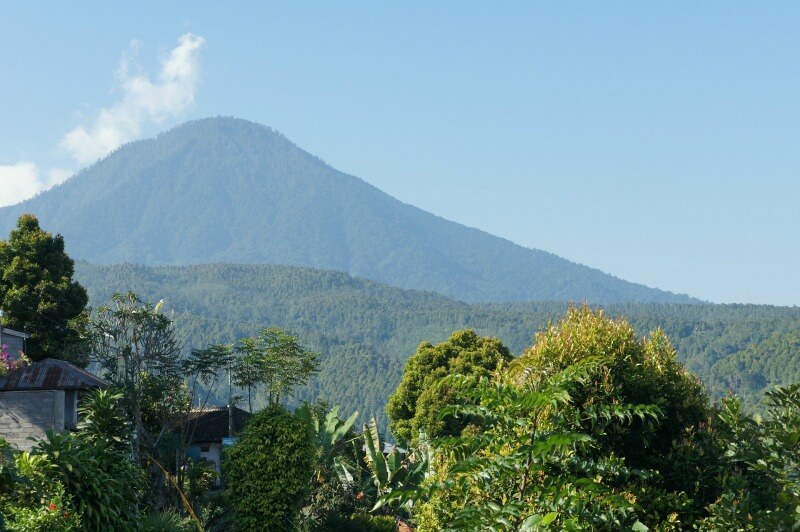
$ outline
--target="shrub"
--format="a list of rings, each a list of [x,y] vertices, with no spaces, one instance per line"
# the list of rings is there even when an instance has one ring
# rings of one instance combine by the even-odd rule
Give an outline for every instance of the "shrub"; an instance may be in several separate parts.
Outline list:
[[[176,511],[171,509],[163,512],[150,513],[144,516],[139,522],[138,529],[144,532],[197,532],[197,525],[189,518],[183,517]]]
[[[25,452],[10,454],[6,446],[2,450],[3,458],[0,462],[4,473],[4,486],[0,493],[0,530],[41,532],[78,530],[82,529],[80,514],[74,508],[69,497],[65,493],[64,485],[55,477],[56,468],[46,457],[33,455]],[[3,447],[4,441],[0,441],[0,447]]]
[[[273,405],[253,416],[235,444],[226,450],[223,463],[230,499],[233,505],[235,526],[237,530],[278,530],[291,529],[311,487],[315,461],[315,451],[309,439],[304,423],[278,405]]]
[[[320,532],[394,532],[398,529],[394,518],[389,516],[379,516],[367,514],[357,513],[347,517],[336,516],[331,518],[325,525],[320,528]]]
[[[48,431],[46,439],[39,441],[32,451],[31,455],[46,458],[53,468],[52,477],[58,479],[63,485],[67,495],[71,497],[76,508],[82,515],[85,528],[91,530],[124,530],[136,523],[139,518],[144,478],[143,471],[132,462],[127,455],[116,451],[103,442],[89,442],[72,433],[55,434]]]

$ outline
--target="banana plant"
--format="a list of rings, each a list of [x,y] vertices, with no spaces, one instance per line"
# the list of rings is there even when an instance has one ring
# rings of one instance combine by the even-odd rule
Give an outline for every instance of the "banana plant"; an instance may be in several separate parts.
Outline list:
[[[384,444],[381,440],[376,420],[372,418],[364,428],[363,437],[365,444],[366,460],[376,492],[377,498],[373,511],[378,509],[390,502],[398,503],[401,507],[405,505],[412,499],[411,495],[429,475],[431,462],[430,447],[427,443],[427,438],[421,432],[419,447],[414,450],[401,450],[397,445],[384,454]]]
[[[296,410],[295,415],[300,419],[305,422],[309,437],[316,447],[318,455],[318,465],[317,476],[322,475],[324,470],[333,469],[345,485],[352,484],[353,478],[348,466],[340,456],[334,456],[334,452],[338,444],[343,441],[352,428],[358,416],[358,412],[354,412],[348,419],[343,421],[338,417],[339,407],[335,407],[328,412],[323,419],[311,409],[307,403]]]

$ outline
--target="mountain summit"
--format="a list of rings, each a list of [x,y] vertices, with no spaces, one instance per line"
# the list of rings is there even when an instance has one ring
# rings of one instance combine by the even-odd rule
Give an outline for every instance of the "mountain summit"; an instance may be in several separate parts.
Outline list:
[[[211,118],[185,123],[152,139],[129,143],[55,188],[22,203],[0,209],[0,228],[6,235],[22,212],[36,213],[46,229],[63,234],[72,257],[102,264],[126,262],[154,265],[177,265],[221,262],[290,264],[337,270],[400,287],[434,291],[466,301],[570,300],[597,303],[636,302],[687,302],[693,299],[631,283],[539,250],[529,249],[492,235],[444,219],[397,200],[360,179],[337,171],[266,126],[234,118]]]

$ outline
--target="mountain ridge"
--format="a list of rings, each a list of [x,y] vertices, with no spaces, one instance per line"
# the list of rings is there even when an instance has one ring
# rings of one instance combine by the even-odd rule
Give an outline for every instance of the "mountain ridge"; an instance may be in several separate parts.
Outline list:
[[[126,144],[56,187],[20,204],[0,209],[0,229],[10,230],[19,215],[27,211],[39,216],[44,228],[63,234],[72,257],[102,264],[128,262],[149,265],[176,265],[209,263],[284,264],[336,270],[403,288],[429,290],[464,301],[506,301],[551,300],[611,303],[628,301],[699,302],[689,297],[631,283],[541,250],[527,248],[488,233],[453,222],[397,200],[362,179],[338,171],[267,126],[235,118],[207,118],[185,123],[151,138]]]

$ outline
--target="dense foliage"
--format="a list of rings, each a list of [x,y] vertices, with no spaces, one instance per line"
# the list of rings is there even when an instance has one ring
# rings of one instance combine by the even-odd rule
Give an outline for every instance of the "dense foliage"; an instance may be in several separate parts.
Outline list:
[[[47,226],[57,227],[68,240],[72,256],[97,263],[190,264],[218,262],[288,264],[340,270],[404,288],[430,290],[471,301],[582,300],[605,303],[627,301],[691,302],[690,298],[633,284],[542,251],[525,248],[503,239],[446,220],[399,201],[356,177],[341,173],[296,146],[280,134],[258,124],[230,118],[210,118],[185,124],[152,139],[130,143],[56,187],[20,204],[0,209],[0,231],[7,231],[22,212],[35,212]]]
[[[432,442],[431,463],[425,484],[384,493],[378,504],[402,501],[420,530],[538,530],[547,528],[573,530],[793,530],[800,526],[800,488],[797,478],[800,436],[800,384],[769,392],[767,420],[745,416],[737,399],[725,400],[715,421],[698,381],[679,366],[664,334],[657,331],[647,339],[639,339],[625,320],[611,320],[587,307],[571,308],[563,320],[536,335],[534,345],[509,367],[481,377],[452,374],[439,381],[439,386],[461,399],[442,409],[440,417],[459,415],[482,420],[477,429],[455,437],[438,438]]]
[[[320,372],[303,388],[298,388],[294,404],[319,399],[342,406],[344,412],[361,411],[365,421],[375,414],[381,427],[388,427],[385,403],[401,380],[404,362],[424,340],[434,344],[445,341],[454,330],[472,328],[481,336],[497,337],[516,355],[530,344],[533,334],[564,314],[567,303],[534,303],[499,305],[469,305],[429,293],[402,290],[355,278],[343,273],[282,266],[214,265],[152,268],[130,265],[99,267],[78,262],[76,275],[89,291],[95,305],[103,304],[117,289],[133,289],[146,300],[165,299],[165,305],[173,311],[178,337],[191,348],[205,348],[208,344],[229,343],[257,334],[266,323],[293,330],[301,344],[320,354]],[[702,378],[712,398],[724,397],[731,391],[740,395],[745,406],[752,411],[770,384],[789,384],[800,377],[800,350],[794,349],[800,337],[800,309],[750,305],[661,305],[628,304],[604,307],[607,317],[625,316],[639,336],[660,327],[675,347],[678,358],[688,369]],[[254,401],[256,408],[266,401]]]
[[[779,531],[800,529],[800,414],[800,383],[773,390],[767,393],[767,413],[765,418],[748,416],[743,413],[739,401],[734,398],[723,401],[719,415],[722,426],[726,433],[725,473],[722,479],[725,491],[710,508],[710,516],[701,523],[701,528],[719,530],[772,530]]]
[[[303,502],[311,487],[315,461],[315,452],[303,422],[278,405],[272,405],[253,417],[235,445],[225,451],[224,473],[233,507],[237,530],[284,530],[293,528]]]
[[[674,350],[663,333],[658,329],[646,339],[639,338],[626,320],[606,318],[603,313],[584,306],[570,308],[563,320],[536,335],[534,345],[520,356],[509,369],[509,376],[515,384],[522,387],[539,386],[569,367],[587,360],[597,359],[601,361],[592,367],[587,379],[571,390],[570,406],[575,407],[577,415],[592,419],[594,409],[598,406],[652,404],[661,412],[657,424],[649,420],[629,422],[616,426],[612,423],[600,434],[593,422],[584,427],[577,425],[573,429],[594,435],[599,451],[624,458],[628,465],[635,468],[658,470],[671,490],[691,492],[693,486],[708,484],[701,471],[693,475],[685,469],[686,464],[669,456],[676,442],[694,437],[693,432],[700,428],[709,418],[708,400],[697,377],[688,373],[677,360]]]
[[[589,412],[576,409],[569,389],[588,384],[603,361],[586,358],[537,384],[523,388],[476,377],[452,376],[445,380],[466,400],[464,404],[449,407],[447,411],[482,419],[482,431],[434,441],[434,451],[438,457],[438,471],[415,513],[421,530],[530,530],[550,526],[556,529],[628,529],[639,524],[634,496],[626,485],[638,474],[613,454],[597,453],[599,446],[596,437],[635,420],[654,419],[656,410],[643,405],[623,405],[600,402]],[[594,431],[585,431],[581,425],[590,423]]]
[[[28,357],[35,361],[50,357],[69,360],[83,367],[88,361],[80,347],[86,316],[84,312],[88,301],[87,292],[80,284],[72,279],[74,272],[74,261],[65,253],[64,240],[61,235],[53,235],[40,228],[38,218],[26,213],[18,219],[16,227],[10,234],[7,241],[0,241],[0,307],[4,312],[1,324],[30,334],[26,348]]]
[[[478,336],[473,330],[466,329],[453,333],[447,341],[434,346],[428,342],[422,343],[406,363],[403,378],[394,394],[388,399],[387,412],[391,420],[390,427],[393,434],[407,441],[416,442],[420,430],[431,438],[460,435],[463,429],[472,421],[468,418],[443,417],[439,414],[446,407],[454,403],[455,397],[439,383],[443,378],[452,374],[488,376],[500,366],[511,361],[511,353],[498,339]]]
[[[358,434],[353,430],[357,414],[344,419],[323,403],[306,404],[292,413],[275,402],[255,415],[223,457],[224,497],[207,492],[214,471],[200,463],[186,463],[184,485],[171,465],[156,464],[164,475],[154,480],[151,466],[130,459],[133,442],[128,388],[94,392],[86,399],[77,433],[50,434],[28,453],[11,453],[0,444],[0,524],[10,530],[386,530],[412,528],[420,531],[457,530],[795,530],[800,523],[800,488],[796,471],[800,462],[800,384],[769,392],[764,416],[747,416],[736,398],[711,408],[698,380],[682,368],[663,332],[640,338],[626,321],[585,306],[569,308],[563,320],[542,330],[522,356],[508,363],[508,350],[497,340],[460,329],[441,345],[424,344],[405,367],[412,377],[401,381],[400,389],[417,380],[438,401],[436,419],[470,422],[430,440],[423,430],[410,445],[389,446],[374,419]],[[217,346],[194,352],[184,362],[206,377],[224,367],[206,365],[232,352]],[[161,485],[178,495],[161,510],[147,493]],[[438,360],[429,371],[436,379],[417,379],[426,362]]]
[[[131,530],[138,529],[140,517],[144,514],[145,474],[130,458],[129,446],[120,441],[120,437],[128,441],[130,434],[119,421],[124,414],[120,401],[122,396],[100,392],[94,395],[82,411],[85,417],[78,431],[58,434],[50,432],[29,451],[13,453],[0,438],[0,530],[4,522],[7,529],[24,531]]]

